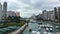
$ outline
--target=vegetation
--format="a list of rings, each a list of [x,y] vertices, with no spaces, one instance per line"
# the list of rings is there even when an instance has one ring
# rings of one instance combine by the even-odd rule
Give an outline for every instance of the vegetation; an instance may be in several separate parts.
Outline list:
[[[20,21],[20,17],[18,16],[9,16],[7,20],[10,20],[10,22],[15,22],[19,23]]]
[[[8,20],[3,22],[5,23],[1,23],[0,26],[0,27],[4,27],[13,26],[20,26],[20,27],[24,25],[26,22],[25,20],[20,20],[20,17],[14,16],[16,17],[12,16],[14,17],[9,16],[6,20]]]
[[[19,25],[20,27],[24,25],[26,22],[27,21],[20,21],[20,23],[18,23],[18,27]]]

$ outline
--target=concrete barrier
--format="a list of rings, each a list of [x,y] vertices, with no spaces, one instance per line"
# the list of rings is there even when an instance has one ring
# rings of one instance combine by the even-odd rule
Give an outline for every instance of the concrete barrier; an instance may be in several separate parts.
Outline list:
[[[19,29],[18,30],[11,33],[7,33],[10,34],[22,34],[22,33],[27,26],[28,24],[27,23],[25,24]]]

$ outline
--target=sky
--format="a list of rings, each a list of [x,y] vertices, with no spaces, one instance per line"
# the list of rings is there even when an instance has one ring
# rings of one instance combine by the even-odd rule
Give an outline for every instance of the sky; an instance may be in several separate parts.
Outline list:
[[[0,1],[3,5],[4,1],[6,1],[8,5],[8,9],[7,7],[8,11],[11,10],[17,11],[20,12],[20,16],[23,17],[30,17],[34,14],[37,15],[42,13],[42,10],[46,10],[44,9],[49,10],[53,10],[55,6],[56,7],[59,7],[60,5],[60,0],[0,0]]]

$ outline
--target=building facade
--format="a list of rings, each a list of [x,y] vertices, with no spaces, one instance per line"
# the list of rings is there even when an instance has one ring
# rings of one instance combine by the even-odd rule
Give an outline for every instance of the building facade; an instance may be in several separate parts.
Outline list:
[[[7,17],[10,16],[20,16],[20,13],[19,12],[11,11],[7,11]]]
[[[16,13],[13,11],[7,11],[7,17],[10,16],[16,16]]]
[[[54,11],[48,11],[48,18],[49,20],[53,20],[54,22]]]
[[[45,10],[41,13],[43,14],[43,18],[44,20],[48,20],[48,11]]]
[[[60,6],[58,9],[58,21],[60,24]]]
[[[48,11],[44,10],[42,13],[43,17],[41,17],[45,20],[53,20],[54,22],[54,11]]]
[[[0,2],[0,21],[2,18],[2,4]]]
[[[20,16],[20,12],[15,12],[16,14],[16,16]]]
[[[7,2],[4,2],[3,7],[3,19],[7,17]]]
[[[53,20],[57,21],[58,19],[58,14],[56,6],[54,9],[54,17],[55,19]]]

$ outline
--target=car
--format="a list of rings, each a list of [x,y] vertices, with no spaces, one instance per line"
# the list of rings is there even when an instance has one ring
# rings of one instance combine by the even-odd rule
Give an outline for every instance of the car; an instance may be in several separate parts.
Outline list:
[[[44,25],[44,28],[48,27],[46,26],[48,25]]]
[[[44,26],[47,27],[47,25]]]
[[[38,24],[41,25],[43,24],[39,22]]]
[[[31,30],[33,29],[29,29],[29,32],[33,31]]]
[[[39,30],[37,33],[38,34],[40,34]]]
[[[44,28],[44,25],[42,25],[42,28]]]
[[[46,31],[49,31],[49,28],[46,28]]]
[[[56,29],[59,29],[59,26],[56,26]]]
[[[50,28],[50,26],[51,25],[47,24],[47,27]]]
[[[38,30],[41,30],[41,27],[39,27]]]
[[[53,33],[49,33],[47,34],[51,34]]]
[[[51,28],[49,28],[50,32],[52,32],[54,30]]]
[[[36,21],[31,21],[31,23],[36,23]]]
[[[43,31],[43,34],[47,34],[49,33],[45,31],[44,33]]]
[[[53,28],[52,24],[50,27]]]
[[[38,29],[40,27],[42,27],[42,25],[38,25]]]
[[[46,28],[46,25],[42,25],[42,28]]]
[[[32,31],[31,34],[37,34],[37,31]]]

